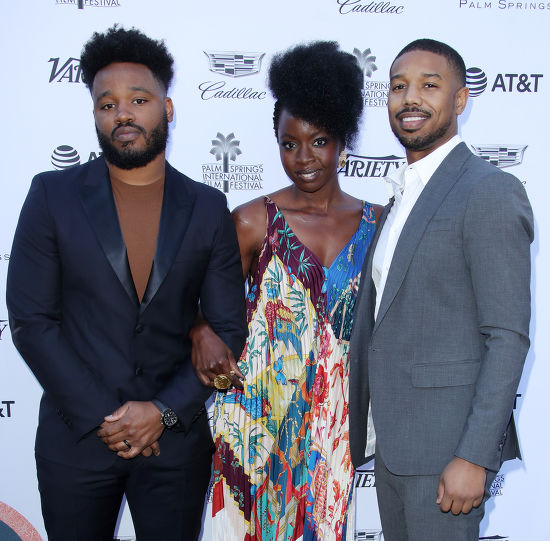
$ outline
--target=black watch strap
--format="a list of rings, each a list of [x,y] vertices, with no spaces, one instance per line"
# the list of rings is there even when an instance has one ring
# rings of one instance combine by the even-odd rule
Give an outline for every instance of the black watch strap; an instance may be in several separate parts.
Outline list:
[[[161,401],[157,399],[153,399],[152,401],[155,405],[160,411],[161,415],[161,424],[167,428],[171,428],[178,424],[178,418],[176,413],[170,408],[164,405]]]

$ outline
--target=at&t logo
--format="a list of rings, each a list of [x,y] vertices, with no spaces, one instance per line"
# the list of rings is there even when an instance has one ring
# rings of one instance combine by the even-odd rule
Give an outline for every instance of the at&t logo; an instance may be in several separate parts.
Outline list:
[[[16,402],[13,400],[3,400],[1,401],[0,402],[0,418],[11,418],[12,416],[13,410],[13,406]]]
[[[230,189],[237,190],[259,190],[263,189],[262,181],[263,165],[259,164],[242,165],[232,164],[229,162],[235,162],[238,156],[242,154],[240,147],[240,141],[236,139],[234,132],[226,136],[218,132],[216,138],[211,141],[212,146],[210,152],[216,159],[216,163],[208,163],[202,165],[202,175],[204,183],[222,190],[223,192],[228,193]]]
[[[69,145],[60,145],[52,151],[51,162],[55,169],[60,170],[66,169],[82,163],[78,151],[73,147]],[[90,152],[86,161],[90,161],[100,156],[102,152],[95,153],[95,151]]]
[[[490,92],[514,93],[512,92],[523,93],[537,93],[541,85],[541,80],[544,76],[543,74],[507,73],[498,73],[490,87]],[[483,93],[488,88],[488,77],[482,69],[477,67],[472,67],[467,69],[466,78],[466,85],[470,91],[470,96],[475,97]]]

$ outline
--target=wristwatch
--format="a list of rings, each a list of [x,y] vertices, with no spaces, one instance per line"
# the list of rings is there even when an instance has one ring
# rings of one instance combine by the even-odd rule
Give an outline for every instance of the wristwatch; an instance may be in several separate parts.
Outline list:
[[[175,426],[178,422],[178,418],[176,413],[171,409],[167,407],[161,402],[157,399],[153,399],[152,401],[155,405],[161,412],[161,424],[167,428],[171,428]]]

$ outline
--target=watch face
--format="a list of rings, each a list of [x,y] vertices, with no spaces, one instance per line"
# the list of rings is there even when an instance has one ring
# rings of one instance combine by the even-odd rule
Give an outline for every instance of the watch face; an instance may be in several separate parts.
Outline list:
[[[175,412],[172,410],[168,408],[163,413],[163,423],[167,428],[171,428],[172,427],[178,422],[178,418]]]

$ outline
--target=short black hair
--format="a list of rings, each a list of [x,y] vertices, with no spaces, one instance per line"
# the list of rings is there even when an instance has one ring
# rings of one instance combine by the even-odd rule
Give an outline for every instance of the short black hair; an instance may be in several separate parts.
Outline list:
[[[278,127],[281,111],[285,109],[294,116],[326,131],[350,148],[358,131],[360,116],[363,109],[363,99],[361,91],[363,86],[363,74],[355,56],[340,50],[338,44],[333,41],[316,41],[308,44],[301,44],[276,55],[271,62],[268,78],[268,85],[276,101],[273,116],[275,134],[278,138]]]
[[[427,38],[422,38],[414,41],[405,46],[397,55],[392,63],[392,67],[397,59],[406,53],[417,50],[431,52],[442,56],[446,58],[452,69],[454,69],[462,86],[466,86],[466,67],[462,56],[454,49],[445,43],[435,40]]]
[[[173,78],[174,72],[173,68],[174,60],[168,51],[163,41],[156,41],[150,38],[140,31],[134,28],[127,30],[116,24],[103,33],[95,32],[90,39],[84,46],[81,54],[80,63],[82,78],[87,87],[91,90],[94,79],[98,71],[114,62],[131,62],[145,65],[153,74],[156,79],[164,86],[164,90],[167,91]]]

